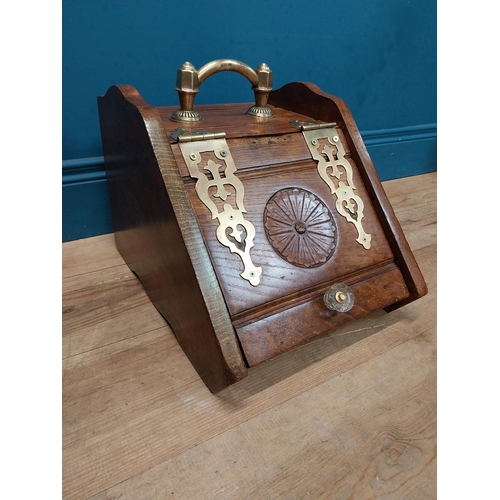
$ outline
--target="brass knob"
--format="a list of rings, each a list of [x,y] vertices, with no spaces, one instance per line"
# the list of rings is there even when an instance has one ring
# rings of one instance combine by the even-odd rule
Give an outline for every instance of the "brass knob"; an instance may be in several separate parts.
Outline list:
[[[347,312],[353,307],[354,303],[354,295],[350,288],[343,283],[336,283],[330,287],[328,291],[324,294],[323,299],[325,304],[327,308],[333,311],[342,312]]]

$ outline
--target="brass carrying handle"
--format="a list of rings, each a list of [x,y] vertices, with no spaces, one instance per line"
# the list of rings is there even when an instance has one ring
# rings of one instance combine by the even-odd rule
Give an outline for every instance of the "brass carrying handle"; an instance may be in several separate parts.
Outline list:
[[[185,62],[177,71],[176,91],[178,92],[180,104],[180,109],[173,113],[170,118],[172,121],[181,122],[200,122],[202,119],[198,112],[193,110],[194,102],[196,95],[199,91],[199,87],[207,78],[216,73],[226,71],[232,71],[240,74],[246,77],[252,85],[255,97],[255,105],[250,108],[246,114],[252,116],[262,118],[270,118],[274,116],[271,110],[267,105],[267,100],[272,88],[272,72],[267,64],[262,63],[255,71],[249,66],[239,61],[230,59],[219,59],[207,63],[198,70],[189,62]]]

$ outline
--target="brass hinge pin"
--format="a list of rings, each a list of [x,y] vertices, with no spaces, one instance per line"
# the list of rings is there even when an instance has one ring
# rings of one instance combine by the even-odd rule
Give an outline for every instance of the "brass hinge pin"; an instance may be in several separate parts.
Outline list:
[[[290,120],[289,122],[291,126],[301,131],[317,130],[322,129],[329,128],[333,128],[337,126],[336,122],[327,123],[305,122],[297,120]]]
[[[204,141],[218,139],[223,139],[227,136],[225,132],[209,132],[205,130],[198,130],[190,131],[184,128],[177,128],[169,135],[180,143],[198,141]]]

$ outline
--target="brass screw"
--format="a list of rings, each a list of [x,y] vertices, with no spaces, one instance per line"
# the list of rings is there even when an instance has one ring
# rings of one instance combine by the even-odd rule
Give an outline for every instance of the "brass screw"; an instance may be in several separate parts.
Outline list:
[[[337,302],[342,303],[346,300],[347,297],[346,296],[342,291],[339,291],[335,293],[335,298]]]
[[[189,158],[193,161],[197,160],[196,159],[196,155],[195,153],[191,153],[189,156]]]

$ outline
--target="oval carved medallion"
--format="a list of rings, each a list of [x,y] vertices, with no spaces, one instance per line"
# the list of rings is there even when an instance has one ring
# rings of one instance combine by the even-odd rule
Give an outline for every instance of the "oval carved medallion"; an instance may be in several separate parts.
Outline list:
[[[267,238],[274,249],[281,257],[295,266],[307,268],[317,267],[325,263],[332,255],[336,246],[336,227],[332,214],[326,205],[311,192],[298,188],[286,188],[275,193],[268,202],[264,211],[264,224]]]

